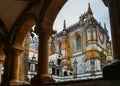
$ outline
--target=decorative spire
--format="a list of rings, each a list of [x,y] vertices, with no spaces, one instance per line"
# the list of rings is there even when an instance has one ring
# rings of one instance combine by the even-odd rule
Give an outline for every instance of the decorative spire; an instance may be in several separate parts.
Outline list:
[[[88,9],[87,13],[89,14],[93,14],[92,9],[91,11],[90,3],[88,3]]]
[[[108,31],[106,27],[106,24],[104,22],[104,29],[106,32],[108,36]],[[109,40],[109,35],[108,38]]]
[[[66,29],[66,21],[64,19],[63,30],[63,34],[66,35],[67,34]]]
[[[106,29],[106,24],[104,22],[104,29]]]
[[[66,28],[66,21],[64,20],[63,30],[67,29]]]

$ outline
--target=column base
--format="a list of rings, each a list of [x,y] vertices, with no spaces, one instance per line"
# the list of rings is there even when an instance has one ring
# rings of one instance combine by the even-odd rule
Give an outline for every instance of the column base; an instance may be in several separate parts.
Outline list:
[[[20,81],[18,80],[11,80],[10,82],[10,86],[15,85],[17,86],[17,84],[18,86]]]
[[[44,83],[55,82],[55,80],[51,77],[47,75],[35,75],[34,78],[31,79],[31,85],[34,86],[39,86],[39,84]]]
[[[103,78],[106,79],[112,79],[110,80],[116,79],[120,79],[120,61],[115,61],[111,63],[110,64],[103,68]]]

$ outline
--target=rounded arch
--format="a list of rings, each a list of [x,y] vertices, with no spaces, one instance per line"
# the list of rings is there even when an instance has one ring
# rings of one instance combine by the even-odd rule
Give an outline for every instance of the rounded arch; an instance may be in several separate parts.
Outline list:
[[[14,47],[22,49],[23,42],[27,34],[31,29],[31,27],[35,25],[36,23],[36,16],[35,18],[34,14],[31,13],[29,14],[24,17],[23,18],[23,19],[18,26],[18,28],[16,28],[16,29],[13,33],[11,39],[12,40],[11,43],[13,46]],[[19,26],[20,26],[20,27],[19,28]]]
[[[32,13],[31,13],[27,15],[22,17],[21,21],[18,23],[21,23],[17,26],[18,27],[14,29],[16,30],[12,32],[11,41],[12,39],[11,43],[12,45],[20,48],[22,47],[22,44],[27,33],[28,32],[29,32],[32,26],[36,24],[40,25],[41,23],[42,25],[42,26],[46,27],[50,29],[50,28],[52,29],[53,24],[56,17],[58,13],[63,6],[66,2],[67,0],[62,1],[60,0],[56,2],[57,1],[50,1],[46,3],[45,1],[39,13],[39,15],[38,19],[36,19],[36,16]],[[36,22],[36,20],[40,21],[38,22]],[[58,3],[59,2],[59,5]],[[53,9],[54,8],[56,9]]]
[[[52,29],[53,25],[54,22],[56,17],[57,17],[57,15],[61,9],[67,1],[68,0],[56,0],[58,1],[54,0],[49,0],[51,1],[44,2],[43,6],[42,6],[40,11],[39,14],[39,18],[38,18],[40,22],[42,25],[43,26],[45,27],[43,28]]]

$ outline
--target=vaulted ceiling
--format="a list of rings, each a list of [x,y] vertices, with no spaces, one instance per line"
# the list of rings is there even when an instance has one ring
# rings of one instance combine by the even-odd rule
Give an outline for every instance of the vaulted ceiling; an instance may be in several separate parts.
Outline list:
[[[29,14],[34,16],[35,22],[37,22],[41,23],[45,26],[47,26],[46,29],[49,25],[49,27],[53,27],[52,26],[56,17],[60,10],[63,6],[67,0],[0,0],[0,52],[1,50],[0,56],[4,53],[3,50],[6,45],[6,43],[8,47],[8,42],[10,42],[12,37],[12,39],[14,39],[16,35],[20,32],[24,32],[23,31],[19,30],[21,25],[25,22],[25,18],[26,20]],[[28,22],[27,24],[29,24]],[[24,39],[23,37],[22,39]]]
[[[31,1],[27,1],[13,0],[0,0],[0,39],[4,39],[4,37],[10,34],[10,30],[11,31],[14,24],[16,20],[20,15],[23,11],[28,5],[30,2]]]
[[[18,24],[20,23],[18,23],[22,17],[23,19],[25,14],[26,16],[26,14],[31,13],[35,14],[35,15],[37,19],[40,14],[41,16],[41,18],[43,22],[46,18],[47,21],[51,21],[49,23],[51,22],[51,24],[53,23],[57,15],[57,14],[61,8],[67,0],[0,0],[0,38],[2,41],[2,36],[6,35],[10,35],[12,31],[15,26],[16,22]]]
[[[3,22],[5,25],[8,32],[10,31],[10,29],[14,23],[15,21],[22,12],[27,6],[29,3],[29,1],[25,1],[13,0],[1,0],[0,3],[0,17]]]

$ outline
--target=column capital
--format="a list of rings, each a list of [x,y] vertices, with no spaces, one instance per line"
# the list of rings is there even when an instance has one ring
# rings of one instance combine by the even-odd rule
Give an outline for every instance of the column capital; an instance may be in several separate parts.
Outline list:
[[[39,36],[44,36],[49,37],[54,33],[56,32],[52,30],[54,29],[49,28],[45,28],[41,26],[42,27],[38,26],[35,26],[34,32]]]
[[[23,49],[15,47],[16,46],[12,46],[12,48],[11,49],[13,54],[20,55],[23,51]]]
[[[19,54],[24,51],[22,50],[24,49],[14,46],[13,45],[11,49],[14,53],[15,52]]]

